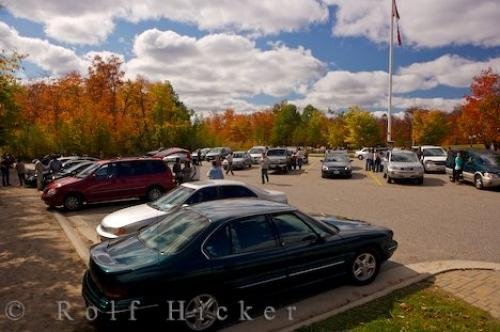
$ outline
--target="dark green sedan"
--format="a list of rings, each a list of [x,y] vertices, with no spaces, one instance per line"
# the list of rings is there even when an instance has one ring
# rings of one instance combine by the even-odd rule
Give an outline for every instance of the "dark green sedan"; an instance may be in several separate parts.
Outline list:
[[[137,234],[101,243],[91,248],[90,267],[84,276],[82,293],[87,305],[98,312],[106,314],[131,311],[155,306],[177,314],[191,329],[202,330],[210,328],[220,319],[222,306],[243,299],[250,294],[254,296],[347,274],[355,284],[367,284],[374,280],[382,263],[390,257],[398,246],[391,230],[362,222],[336,218],[311,218],[289,205],[254,199],[231,199],[178,208],[161,222],[152,225]]]

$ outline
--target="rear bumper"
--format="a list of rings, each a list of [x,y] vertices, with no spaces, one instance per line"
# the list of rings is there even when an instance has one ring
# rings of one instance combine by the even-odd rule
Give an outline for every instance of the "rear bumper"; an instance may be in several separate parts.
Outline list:
[[[446,170],[446,169],[445,165],[441,165],[433,163],[425,163],[425,170],[431,172],[445,172]]]

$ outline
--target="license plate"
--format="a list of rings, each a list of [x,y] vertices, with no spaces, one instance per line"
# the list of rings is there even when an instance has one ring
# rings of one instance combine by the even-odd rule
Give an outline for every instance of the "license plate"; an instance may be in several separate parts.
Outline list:
[[[339,174],[341,172],[337,171],[333,171],[333,174]]]

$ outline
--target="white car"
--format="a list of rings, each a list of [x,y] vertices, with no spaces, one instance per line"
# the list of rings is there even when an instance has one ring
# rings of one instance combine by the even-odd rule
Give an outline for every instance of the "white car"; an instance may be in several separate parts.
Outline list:
[[[421,160],[423,165],[426,172],[445,172],[446,163],[447,157],[447,152],[443,147],[437,146],[425,145],[427,146],[421,146],[420,148],[422,152]]]
[[[391,184],[394,180],[405,179],[413,179],[418,184],[423,184],[424,180],[424,169],[416,154],[412,151],[404,150],[394,150],[390,151],[389,155],[386,161],[384,161],[384,177],[387,178],[387,182]]]
[[[253,164],[259,164],[262,159],[262,154],[266,152],[266,147],[264,146],[255,146],[248,150],[248,152],[251,158]]]
[[[282,203],[287,203],[287,198],[285,193],[277,191],[261,189],[238,181],[222,180],[210,180],[206,181],[193,183],[184,183],[153,202],[134,206],[122,209],[112,213],[103,218],[102,222],[97,226],[96,231],[101,240],[111,239],[138,231],[144,227],[162,219],[168,214],[170,210],[178,206],[192,205],[208,201],[231,198],[246,197],[252,197]]]
[[[357,159],[362,160],[369,154],[371,149],[369,148],[363,148],[359,150],[356,150],[355,153],[355,158],[359,158]]]

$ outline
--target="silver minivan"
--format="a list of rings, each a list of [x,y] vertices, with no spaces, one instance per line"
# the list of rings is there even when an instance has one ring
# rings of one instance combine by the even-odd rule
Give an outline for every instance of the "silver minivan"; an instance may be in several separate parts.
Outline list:
[[[384,177],[387,178],[387,182],[391,184],[394,180],[405,179],[413,179],[418,184],[423,184],[424,178],[424,168],[417,156],[413,151],[403,150],[394,150],[389,152],[389,154],[384,166]]]

